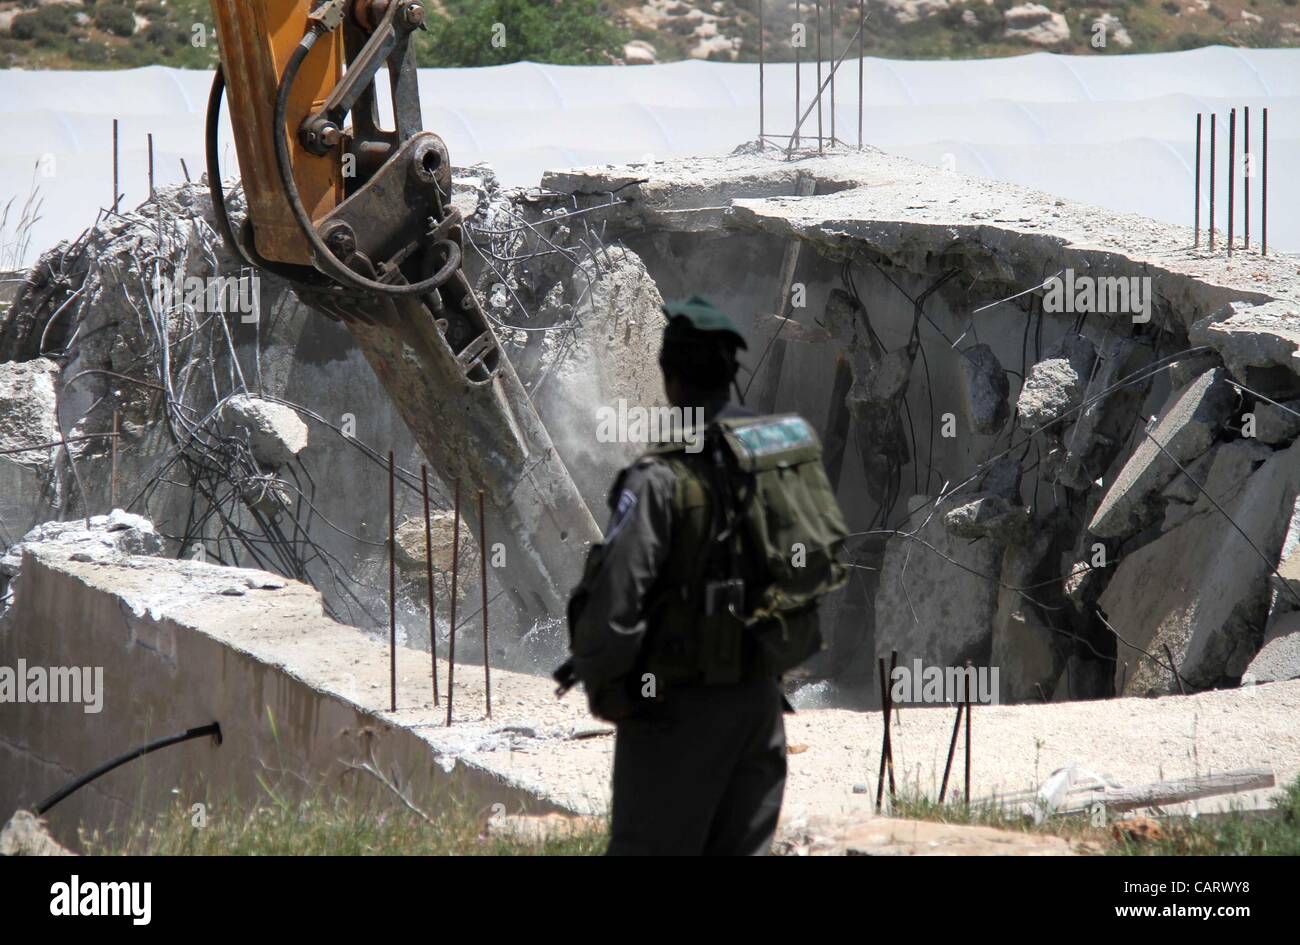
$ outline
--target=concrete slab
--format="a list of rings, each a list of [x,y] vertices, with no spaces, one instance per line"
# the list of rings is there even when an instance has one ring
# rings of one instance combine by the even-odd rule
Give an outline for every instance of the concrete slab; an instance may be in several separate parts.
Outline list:
[[[1112,538],[1123,537],[1138,531],[1155,513],[1149,506],[1149,498],[1179,475],[1179,465],[1185,466],[1210,448],[1234,401],[1234,396],[1222,370],[1216,369],[1194,379],[1184,387],[1172,393],[1158,415],[1150,437],[1143,437],[1106,492],[1087,530],[1098,537]]]

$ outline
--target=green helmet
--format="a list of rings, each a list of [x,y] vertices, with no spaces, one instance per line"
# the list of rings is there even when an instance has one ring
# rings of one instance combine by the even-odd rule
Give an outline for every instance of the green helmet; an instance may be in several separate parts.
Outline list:
[[[668,319],[664,334],[664,343],[720,343],[734,350],[748,349],[745,339],[731,319],[701,296],[695,295],[685,300],[666,303],[661,307]]]

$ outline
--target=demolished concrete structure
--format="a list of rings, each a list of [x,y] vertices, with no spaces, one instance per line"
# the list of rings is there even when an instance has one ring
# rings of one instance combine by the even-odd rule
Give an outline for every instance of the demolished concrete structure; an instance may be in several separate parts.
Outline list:
[[[1241,415],[1300,394],[1295,355],[1300,331],[1300,281],[1289,258],[1249,256],[1249,264],[1191,249],[1190,233],[998,184],[925,169],[881,154],[834,151],[820,159],[787,160],[746,150],[730,157],[548,174],[544,185],[575,196],[617,190],[623,202],[601,214],[609,232],[638,252],[665,294],[695,291],[725,299],[750,332],[763,331],[748,315],[764,311],[771,285],[732,272],[776,272],[782,242],[794,236],[806,246],[795,279],[807,300],[794,314],[778,408],[799,410],[830,432],[839,421],[834,363],[843,351],[854,375],[847,409],[861,465],[832,469],[852,528],[862,534],[853,562],[880,575],[855,574],[862,590],[845,595],[833,616],[832,649],[857,653],[819,666],[870,686],[870,655],[920,656],[944,664],[995,661],[1014,678],[1006,697],[1052,699],[1072,677],[1071,699],[1112,695],[1125,663],[1145,663],[1149,685],[1130,667],[1123,686],[1166,692],[1234,683],[1261,642],[1269,597],[1265,557],[1276,565],[1293,495],[1293,437],[1272,406],[1244,433]],[[1191,532],[1159,538],[1193,508],[1206,531],[1243,541],[1225,516],[1234,516],[1264,555],[1222,547],[1241,567],[1184,587],[1188,627],[1169,643],[1177,673],[1169,665],[1155,612],[1133,612],[1121,591],[1140,569],[1171,574]],[[1246,509],[1203,502],[1190,463],[1250,436]],[[983,482],[994,463],[1013,458],[1024,472],[1013,493],[993,500]],[[1052,272],[1096,291],[1060,308],[1044,292]],[[1107,310],[1106,287],[1138,284],[1131,311]],[[816,181],[813,196],[795,196],[799,180],[810,173]],[[1210,597],[1233,619],[1212,616]],[[824,325],[829,339],[803,333]],[[1002,426],[1014,407],[1016,428]]]
[[[1224,257],[1190,249],[1190,233],[1003,185],[945,174],[873,151],[784,155],[746,150],[726,158],[554,172],[535,190],[502,192],[484,168],[459,173],[456,200],[467,210],[467,271],[584,504],[579,521],[601,520],[612,474],[640,445],[598,434],[602,409],[663,403],[655,361],[662,298],[700,293],[721,303],[752,340],[739,386],[809,418],[824,436],[828,472],[850,525],[851,586],[824,606],[826,649],[790,687],[797,706],[871,706],[878,697],[875,658],[1000,667],[1003,701],[1059,702],[1122,695],[1166,695],[1288,677],[1300,610],[1300,426],[1290,412],[1300,394],[1300,279],[1290,258]],[[346,330],[305,309],[286,286],[264,276],[253,319],[196,312],[166,324],[121,307],[122,274],[138,251],[166,255],[182,272],[227,273],[230,262],[210,235],[203,195],[182,187],[46,256],[0,324],[0,370],[39,380],[9,383],[31,462],[0,470],[19,485],[4,498],[8,544],[41,522],[125,509],[155,522],[163,555],[266,570],[319,588],[326,615],[372,630],[386,624],[386,451],[393,448],[398,468],[399,643],[446,652],[453,521],[451,483],[433,476],[436,639],[428,640],[419,466],[429,462],[383,389]],[[492,662],[535,674],[551,670],[565,647],[563,627],[520,608],[494,623]],[[1044,302],[1045,277],[1069,270],[1072,279],[1149,279],[1142,311],[1060,311]],[[514,549],[500,555],[490,514],[487,555],[494,611],[507,603]],[[181,563],[172,578],[212,590],[207,565]],[[786,316],[773,316],[785,258],[795,259]],[[461,523],[462,568],[477,542],[473,519]],[[462,621],[478,614],[462,580]]]

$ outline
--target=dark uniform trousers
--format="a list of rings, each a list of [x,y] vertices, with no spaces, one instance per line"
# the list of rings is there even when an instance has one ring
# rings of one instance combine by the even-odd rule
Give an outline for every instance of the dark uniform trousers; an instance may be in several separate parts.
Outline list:
[[[782,694],[776,679],[728,685],[676,688],[642,714],[617,724],[613,779],[612,837],[607,855],[766,855],[775,832],[784,792],[786,757]]]

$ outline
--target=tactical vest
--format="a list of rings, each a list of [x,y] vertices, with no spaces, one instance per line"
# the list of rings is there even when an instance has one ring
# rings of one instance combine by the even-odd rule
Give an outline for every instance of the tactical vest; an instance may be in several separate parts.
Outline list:
[[[661,688],[684,684],[723,684],[781,675],[822,649],[817,612],[817,599],[846,583],[846,569],[835,558],[848,532],[821,463],[821,446],[811,426],[796,414],[722,420],[709,427],[703,452],[691,454],[680,444],[658,447],[649,453],[672,468],[677,481],[672,503],[672,533],[666,565],[651,594],[647,615],[648,631],[639,672],[652,672]]]

